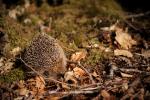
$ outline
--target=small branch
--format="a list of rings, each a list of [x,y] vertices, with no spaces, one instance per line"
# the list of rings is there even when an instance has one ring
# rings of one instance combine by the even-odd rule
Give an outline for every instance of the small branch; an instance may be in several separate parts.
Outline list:
[[[127,73],[132,72],[142,73],[142,71],[135,69],[131,69],[119,68],[122,72],[129,72]]]
[[[120,71],[129,73],[130,72],[141,73],[139,74],[144,73],[147,75],[150,75],[150,72],[142,71],[141,71],[137,69],[131,69],[119,68]]]
[[[95,82],[92,76],[87,70],[87,69],[82,66],[80,62],[78,62],[79,67],[80,67],[88,74],[90,79],[93,85]]]
[[[142,17],[150,14],[150,11],[146,11],[148,12],[142,13],[131,15],[129,15],[124,18],[128,19],[133,18]]]
[[[64,94],[62,95],[71,94],[91,94],[95,92],[93,91],[86,91],[78,90],[80,91],[75,91],[63,92],[52,92],[54,91],[50,92],[48,93],[50,94]]]
[[[137,31],[140,30],[132,24],[126,19],[123,20],[123,21],[132,28]]]
[[[92,91],[97,90],[101,88],[101,86],[96,86],[98,87],[92,87],[94,88],[88,87],[90,88],[80,89],[83,91]]]
[[[103,83],[94,83],[96,84],[92,84],[86,85],[81,87],[80,89],[84,89],[89,87],[93,87],[96,86],[96,87],[98,86],[102,86]]]
[[[44,79],[53,81],[54,82],[67,85],[70,86],[77,87],[75,88],[80,88],[80,86],[76,86],[76,85],[69,84],[62,82],[59,81],[55,79],[51,78],[46,78],[41,74],[34,69],[26,63],[25,62],[20,56],[20,60],[28,67],[34,72],[38,75],[43,77]],[[42,82],[45,84],[43,81]]]
[[[28,67],[34,72],[38,75],[42,77],[44,76],[42,75],[36,71],[36,70],[31,67],[26,63],[25,62],[20,56],[20,60]],[[44,83],[42,84],[45,84],[40,77],[39,76],[40,80]]]
[[[95,85],[95,82],[92,76],[87,70],[87,69],[82,66],[80,62],[76,62],[68,60],[67,62],[70,63],[76,64],[81,68],[88,74],[90,79],[93,85],[94,83]]]
[[[98,87],[92,88],[88,88],[81,90],[77,90],[65,92],[60,92],[54,91],[50,91],[49,94],[59,94],[57,93],[65,95],[68,94],[92,94],[99,91],[101,87],[99,85]]]

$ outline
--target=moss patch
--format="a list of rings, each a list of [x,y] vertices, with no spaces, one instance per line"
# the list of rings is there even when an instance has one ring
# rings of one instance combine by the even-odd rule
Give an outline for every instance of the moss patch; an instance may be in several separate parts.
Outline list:
[[[86,63],[89,65],[94,66],[101,61],[104,57],[103,53],[100,51],[97,50],[99,49],[92,49],[89,53],[88,58],[87,56]]]
[[[0,81],[3,82],[8,82],[9,83],[15,81],[23,80],[25,77],[23,70],[21,68],[17,68],[10,71],[10,72],[5,75],[1,75],[0,77]]]

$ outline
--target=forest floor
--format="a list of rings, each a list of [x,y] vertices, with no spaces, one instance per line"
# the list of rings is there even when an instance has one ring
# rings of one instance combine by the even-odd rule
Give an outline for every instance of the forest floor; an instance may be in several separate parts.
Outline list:
[[[99,100],[103,99],[108,100],[114,100],[119,99],[123,100],[130,99],[137,99],[142,100],[150,98],[150,22],[150,12],[129,13],[125,11],[115,2],[111,0],[97,1],[85,0],[81,1],[71,0],[60,5],[48,5],[47,3],[43,3],[38,7],[35,2],[22,4],[18,5],[14,5],[8,9],[2,6],[0,8],[0,100],[33,100],[56,100],[60,99],[85,100],[90,99],[95,100]],[[64,76],[59,79],[48,78],[33,70],[36,75],[34,76],[30,75],[23,67],[30,67],[25,65],[20,59],[19,56],[23,51],[35,35],[40,32],[44,32],[57,39],[59,43],[64,50],[68,60],[67,67],[67,71]],[[102,5],[99,7],[99,3]]]

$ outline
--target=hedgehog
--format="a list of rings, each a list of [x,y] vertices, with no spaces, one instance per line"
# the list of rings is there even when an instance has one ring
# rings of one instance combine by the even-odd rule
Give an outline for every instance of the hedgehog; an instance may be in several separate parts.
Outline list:
[[[26,47],[21,57],[26,64],[33,68],[38,72],[42,74],[45,72],[48,72],[48,75],[51,76],[56,76],[64,74],[66,70],[66,57],[64,52],[60,45],[58,44],[57,40],[45,33],[41,33],[36,35],[35,36],[32,40],[28,47]]]

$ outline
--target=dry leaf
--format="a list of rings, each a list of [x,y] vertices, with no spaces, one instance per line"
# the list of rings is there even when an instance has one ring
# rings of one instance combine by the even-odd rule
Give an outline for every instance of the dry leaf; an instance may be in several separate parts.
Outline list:
[[[21,79],[17,85],[19,89],[16,91],[20,94],[18,95],[24,96],[28,95],[29,91],[29,89],[28,91],[26,87],[25,86],[25,82],[22,80]]]
[[[19,95],[24,96],[28,94],[29,92],[30,91],[26,89],[28,88],[22,88],[20,89],[19,90]]]
[[[25,87],[24,83],[25,84],[24,80],[20,80],[18,84],[16,85],[20,88],[24,88]]]
[[[1,68],[0,69],[0,74],[2,74],[8,72],[13,68],[14,62],[12,62],[8,60],[6,61],[4,61],[0,62],[1,67],[0,65]]]
[[[99,81],[103,81],[99,75],[94,71],[92,74],[92,75],[95,79]]]
[[[46,91],[44,91],[45,86],[45,82],[43,78],[44,77],[39,76],[35,76],[37,77],[27,80],[28,84],[28,88],[29,88],[32,95],[34,95],[38,93],[38,95],[42,94]]]
[[[118,49],[114,50],[114,55],[116,56],[120,56],[120,55],[128,57],[133,57],[133,54],[129,51],[125,50],[121,50]]]
[[[35,78],[36,83],[36,87],[40,90],[43,90],[45,87],[45,82],[43,78],[44,77],[38,76]]]
[[[149,58],[150,56],[150,50],[142,50],[142,54],[145,58]]]
[[[0,59],[0,66],[1,68],[4,64],[4,58],[2,56]]]
[[[15,47],[17,48],[12,49],[10,52],[11,55],[15,56],[19,54],[21,50],[21,48],[19,47]]]
[[[103,45],[99,45],[99,49],[102,51],[105,51],[106,49]]]
[[[76,67],[73,69],[74,75],[77,79],[78,78],[83,76],[87,73],[85,71],[78,67]]]
[[[110,94],[105,90],[103,90],[102,89],[101,94],[104,99],[105,100],[110,100]]]
[[[134,76],[129,74],[123,73],[121,72],[121,76],[123,77],[132,78]]]
[[[66,90],[70,90],[71,89],[68,85],[64,84],[62,84],[62,88]]]
[[[136,41],[132,39],[131,35],[129,34],[128,33],[125,29],[125,31],[121,28],[117,26],[118,20],[117,22],[109,27],[106,27],[100,28],[104,31],[109,31],[110,32],[115,31],[116,35],[115,40],[116,38],[116,41],[120,44],[122,48],[127,49],[131,48],[132,46],[137,44],[137,42]]]
[[[132,39],[131,35],[130,35],[126,32],[121,29],[122,28],[117,27],[116,30],[116,38],[115,36],[116,41],[120,44],[122,48],[127,49],[131,48],[132,46],[137,44],[137,42],[136,41]]]
[[[85,58],[87,53],[86,51],[79,51],[81,52],[77,52],[73,54],[72,53],[71,60],[72,61],[76,61],[74,62],[79,61],[80,61],[80,60]]]
[[[128,89],[129,88],[128,83],[123,82],[122,87],[122,88],[124,91]]]
[[[43,99],[47,100],[60,100],[61,96],[60,98],[60,95],[49,95],[47,96],[45,96],[47,97]]]
[[[8,14],[9,16],[10,17],[14,19],[17,19],[17,12],[14,8],[14,10],[10,10]]]
[[[101,30],[106,31],[115,31],[117,27],[117,25],[119,22],[119,20],[117,20],[114,24],[108,27],[102,27]]]
[[[77,84],[77,81],[74,75],[74,72],[73,71],[69,71],[65,73],[64,78],[66,82],[70,81],[74,84]]]
[[[92,76],[96,78],[96,77],[100,76],[94,71],[92,74]]]

